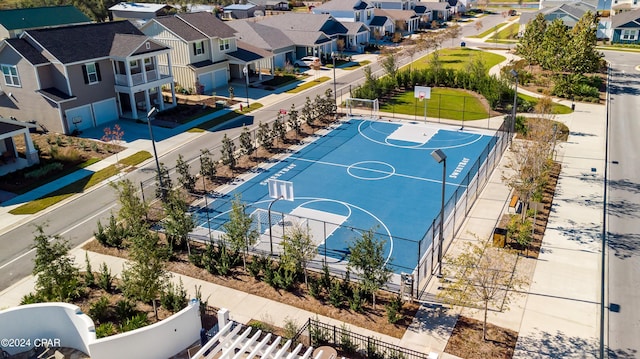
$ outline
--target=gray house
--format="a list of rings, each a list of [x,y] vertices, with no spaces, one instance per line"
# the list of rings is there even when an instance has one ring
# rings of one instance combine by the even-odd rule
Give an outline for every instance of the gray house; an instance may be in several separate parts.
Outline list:
[[[276,68],[284,68],[287,64],[291,65],[295,62],[296,44],[283,31],[277,28],[264,25],[258,22],[250,21],[233,21],[226,23],[237,32],[239,41],[270,52],[273,57],[273,63]]]
[[[0,62],[6,75],[0,87],[0,112],[5,116],[14,117],[21,121],[34,122],[48,130],[66,134],[101,125],[119,118],[143,119],[153,106],[161,110],[176,105],[173,89],[173,77],[169,66],[159,66],[159,58],[168,58],[170,49],[142,34],[134,25],[127,21],[119,21],[26,31],[19,39],[8,39],[0,43]],[[170,102],[166,104],[161,91],[163,87],[171,90]]]

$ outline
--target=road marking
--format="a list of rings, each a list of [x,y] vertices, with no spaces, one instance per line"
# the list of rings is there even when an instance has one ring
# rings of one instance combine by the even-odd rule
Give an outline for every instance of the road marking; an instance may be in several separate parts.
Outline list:
[[[107,211],[107,210],[111,210],[115,205],[116,204],[112,204],[112,205],[97,213],[92,216],[85,219],[84,221],[80,222],[74,226],[71,227],[63,232],[60,233],[60,235],[63,235],[69,232],[91,220]],[[35,251],[35,248],[32,249],[18,256],[1,266],[0,265],[0,270],[1,270],[26,256]],[[52,241],[55,238],[51,238]]]

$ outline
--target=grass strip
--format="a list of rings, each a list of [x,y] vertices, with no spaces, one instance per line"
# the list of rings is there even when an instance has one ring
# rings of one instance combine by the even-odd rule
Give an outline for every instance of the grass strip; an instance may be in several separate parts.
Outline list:
[[[487,72],[494,66],[506,60],[504,56],[484,51],[467,48],[448,48],[439,51],[439,60],[443,68],[458,70],[466,70],[468,64],[478,57],[483,60]],[[433,56],[431,53],[416,60],[411,64],[411,68],[416,70],[424,68],[428,68],[431,66],[430,62]]]
[[[365,60],[358,62],[353,65],[352,65],[342,68],[341,69],[349,71],[357,69],[367,65],[371,63],[372,62],[368,60]]]
[[[209,129],[228,121],[263,107],[262,103],[254,102],[249,107],[243,106],[243,111],[237,110],[231,111],[195,126],[187,130],[187,132],[195,133],[199,132],[203,132]]]
[[[80,193],[93,186],[119,173],[115,165],[111,165],[92,174],[88,174],[82,178],[59,189],[51,192],[35,200],[17,207],[8,212],[15,215],[23,215],[34,214],[55,204],[75,194]],[[150,153],[146,151],[141,151],[120,161],[120,163],[130,163],[130,165],[136,165],[151,157]]]
[[[432,88],[431,95],[431,99],[426,99],[421,102],[414,98],[413,91],[407,91],[401,94],[396,95],[388,102],[380,106],[380,111],[385,112],[417,116],[415,118],[423,118],[426,104],[427,116],[433,118],[460,120],[468,121],[473,120],[487,119],[488,113],[479,99],[473,96],[469,96],[464,90],[444,88]]]
[[[560,104],[554,102],[552,106],[552,114],[569,114],[573,112],[570,107]],[[536,105],[539,99],[535,97],[519,93],[518,94],[518,98],[519,98],[531,103],[534,107]]]
[[[297,93],[315,86],[327,81],[330,80],[330,77],[324,76],[315,80],[303,83],[295,88],[288,91],[285,92],[287,93]]]

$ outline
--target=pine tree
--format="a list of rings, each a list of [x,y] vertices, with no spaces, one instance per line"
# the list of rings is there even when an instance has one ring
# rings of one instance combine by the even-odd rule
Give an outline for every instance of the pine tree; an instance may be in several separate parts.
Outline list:
[[[542,54],[541,52],[540,64],[544,69],[554,71],[564,71],[567,67],[567,57],[569,52],[573,51],[573,49],[569,49],[570,36],[566,26],[561,19],[555,19],[548,27],[545,32],[541,46]]]
[[[180,153],[176,163],[176,171],[179,176],[178,180],[182,185],[188,192],[192,192],[195,189],[196,177],[190,173],[190,165],[185,161],[184,161],[183,157]]]
[[[234,143],[228,138],[227,134],[225,134],[222,140],[221,153],[221,157],[223,165],[227,165],[233,169],[236,165],[236,160],[235,156],[236,148]]]
[[[599,69],[601,59],[604,55],[596,50],[598,18],[596,14],[589,11],[588,10],[574,27],[571,32],[571,38],[569,46],[571,50],[568,54],[567,67],[570,71],[580,74],[595,72]]]
[[[543,14],[540,13],[526,25],[524,33],[516,47],[516,53],[528,61],[530,65],[540,64],[543,58],[542,51],[542,44],[547,26],[547,22]]]
[[[241,151],[242,155],[247,155],[251,157],[251,156],[255,150],[254,142],[248,129],[246,126],[243,126],[243,129],[239,139],[240,141]]]
[[[118,217],[124,224],[129,234],[148,230],[148,225],[146,221],[148,214],[148,206],[138,195],[133,184],[134,183],[127,179],[110,185],[116,190],[120,207],[118,213]]]
[[[300,134],[301,126],[300,127],[299,113],[296,109],[294,104],[292,104],[290,111],[289,109],[288,118],[288,123],[291,129],[295,131],[296,137]]]
[[[260,122],[258,127],[257,136],[258,144],[266,150],[269,151],[273,148],[273,134],[266,123]]]

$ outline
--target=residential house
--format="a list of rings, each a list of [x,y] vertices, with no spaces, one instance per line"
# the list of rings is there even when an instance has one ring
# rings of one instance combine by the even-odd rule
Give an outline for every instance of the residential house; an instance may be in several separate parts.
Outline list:
[[[573,28],[577,22],[581,19],[584,14],[588,11],[594,12],[595,10],[590,4],[582,2],[572,2],[549,8],[545,8],[534,12],[525,12],[521,14],[519,21],[519,34],[523,34],[527,24],[536,17],[539,13],[543,14],[546,21],[550,23],[559,18],[568,28]]]
[[[640,9],[636,9],[636,10],[618,13],[611,18],[611,29],[608,37],[612,43],[629,44],[640,44]]]
[[[369,25],[369,27],[371,30],[372,37],[377,40],[379,40],[383,37],[387,36],[391,36],[395,31],[395,25],[394,21],[386,16],[374,16],[374,17]]]
[[[140,28],[144,33],[172,48],[171,56],[173,72],[176,81],[183,89],[190,90],[200,93],[210,94],[217,88],[226,87],[230,79],[243,77],[245,66],[248,74],[255,73],[261,76],[265,68],[270,72],[273,67],[271,55],[259,48],[246,43],[244,47],[240,47],[236,40],[236,31],[225,22],[208,12],[179,14],[153,19]]]
[[[415,0],[370,0],[371,4],[378,9],[401,10],[412,10],[415,6]]]
[[[449,4],[454,15],[459,14],[461,14],[460,15],[465,13],[467,9],[467,6],[460,0],[446,0]]]
[[[413,9],[416,14],[419,18],[419,28],[426,28],[429,23],[433,20],[432,16],[432,12],[427,6],[422,3],[418,3]]]
[[[176,102],[173,92],[173,79],[170,67],[159,64],[161,58],[169,59],[169,48],[147,37],[128,21],[110,22],[31,30],[25,31],[19,39],[6,39],[0,45],[0,62],[5,79],[0,85],[0,114],[26,122],[34,122],[46,130],[68,134],[104,124],[119,118],[144,119],[148,111],[154,106],[160,110],[173,106]],[[163,86],[171,89],[170,103],[165,103],[161,90]]]
[[[264,24],[250,20],[244,21],[233,21],[226,23],[235,30],[238,35],[238,41],[257,47],[270,52],[273,57],[273,64],[275,68],[284,68],[287,64],[290,65],[294,64],[296,53],[296,44],[281,30],[277,28],[264,25]]]
[[[420,18],[415,12],[414,10],[402,10],[380,9],[376,9],[374,13],[377,16],[385,16],[393,21],[395,25],[395,32],[399,31],[404,35],[413,33],[418,29]]]
[[[317,56],[326,59],[330,56],[331,52],[337,50],[337,39],[344,39],[346,45],[351,41],[352,47],[347,49],[358,50],[358,41],[368,41],[368,31],[360,34],[360,39],[355,35],[347,35],[349,30],[340,22],[332,16],[328,14],[300,13],[289,12],[283,14],[271,16],[267,16],[253,20],[263,25],[278,29],[284,33],[295,45],[295,60],[305,56]]]
[[[246,4],[232,4],[224,7],[223,12],[222,19],[225,20],[244,19],[257,16],[264,16],[264,7],[255,5],[255,4],[248,3]]]
[[[6,38],[16,38],[23,32],[31,29],[61,26],[79,24],[87,24],[93,22],[86,15],[72,5],[58,6],[28,8],[4,10],[0,10],[0,40]]]
[[[30,135],[30,128],[34,128],[35,125],[18,121],[14,119],[6,119],[0,117],[0,176],[20,169],[26,167],[39,163],[39,159],[38,152],[35,148]],[[25,146],[25,158],[18,158],[15,138],[21,138]]]
[[[417,3],[416,2],[416,6],[424,6],[431,11],[431,20],[437,20],[435,21],[445,22],[450,20],[453,14],[453,9],[452,11],[451,6],[447,1],[441,2],[435,2],[421,1]]]
[[[328,14],[341,23],[347,28],[347,32],[338,37],[344,42],[344,48],[351,51],[363,52],[364,47],[370,40],[371,35],[371,30],[368,25],[373,21],[375,7],[370,4],[361,0],[332,0],[312,9],[312,13],[317,14]]]
[[[170,5],[165,4],[147,3],[121,2],[109,8],[110,16],[113,20],[124,19],[137,20],[143,22],[147,21],[152,18],[160,16],[165,16],[171,14],[176,13],[177,9]]]
[[[289,10],[289,5],[288,1],[280,0],[248,0],[247,3],[256,5],[263,8],[267,11],[285,11]]]

